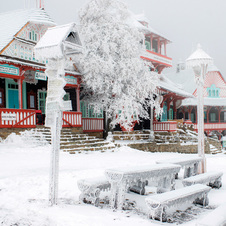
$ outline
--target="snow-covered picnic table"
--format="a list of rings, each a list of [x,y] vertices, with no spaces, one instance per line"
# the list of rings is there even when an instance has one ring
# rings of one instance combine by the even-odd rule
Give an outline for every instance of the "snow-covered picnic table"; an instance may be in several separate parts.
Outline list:
[[[139,186],[139,184],[147,184],[147,182],[154,181],[158,183],[158,187],[170,190],[174,189],[175,183],[175,175],[179,172],[181,167],[179,165],[171,164],[155,164],[153,165],[141,166],[131,167],[127,167],[111,169],[105,170],[105,174],[107,178],[111,184],[111,197],[110,199],[111,203],[111,207],[117,209],[122,209],[125,197],[125,193],[134,186]]]
[[[198,173],[198,166],[202,159],[201,157],[196,156],[192,157],[188,156],[182,156],[184,157],[170,159],[164,160],[156,161],[157,164],[167,164],[165,163],[177,164],[184,168],[184,178],[185,178],[199,174]]]

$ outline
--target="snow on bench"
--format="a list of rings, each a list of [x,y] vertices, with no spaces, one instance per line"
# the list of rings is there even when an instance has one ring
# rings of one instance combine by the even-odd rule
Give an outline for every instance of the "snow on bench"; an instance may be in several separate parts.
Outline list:
[[[176,158],[164,160],[158,161],[155,163],[160,164],[167,163],[176,164],[180,165],[183,169],[184,167],[184,178],[191,177],[189,176],[197,175],[198,173],[198,166],[201,161],[202,158],[197,156],[185,156],[187,157]]]
[[[79,198],[82,201],[85,203],[89,203],[95,205],[95,206],[99,206],[100,202],[100,192],[103,191],[109,191],[111,187],[111,185],[105,177],[98,177],[96,178],[91,178],[79,180],[77,183],[78,185],[78,187],[82,193]]]
[[[167,215],[166,210],[172,207],[177,207],[182,206],[186,203],[190,204],[193,203],[200,204],[204,206],[208,205],[208,199],[207,194],[211,189],[211,188],[205,185],[200,184],[196,184],[191,186],[159,194],[147,197],[145,200],[148,207],[150,211],[150,215],[152,219],[156,219],[162,221],[166,221]]]
[[[125,194],[130,190],[134,191],[141,194],[145,192],[143,189],[145,185],[147,185],[146,181],[151,182],[149,183],[153,182],[157,183],[158,191],[165,190],[170,190],[174,189],[175,185],[175,175],[179,172],[181,167],[179,165],[169,164],[154,164],[152,165],[127,167],[111,169],[105,170],[105,174],[107,178],[111,184],[111,207],[117,209],[122,209],[125,199]]]
[[[195,184],[204,184],[214,188],[220,188],[222,185],[221,179],[223,174],[222,172],[208,172],[206,173],[205,173],[190,177],[183,180],[182,182],[184,186],[189,186]]]
[[[221,205],[220,206],[208,214],[203,217],[205,218],[200,219],[196,224],[196,226],[225,226],[226,224],[226,203]]]

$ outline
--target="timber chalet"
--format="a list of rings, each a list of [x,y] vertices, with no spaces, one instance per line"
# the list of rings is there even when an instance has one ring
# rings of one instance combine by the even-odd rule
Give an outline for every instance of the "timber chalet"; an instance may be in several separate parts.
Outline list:
[[[47,91],[47,79],[45,73],[45,66],[46,62],[36,60],[34,52],[34,47],[47,30],[47,29],[56,25],[41,5],[40,8],[13,11],[0,14],[0,113],[0,128],[34,128],[38,125],[43,125],[45,117],[45,106]],[[163,70],[168,67],[172,67],[172,59],[167,54],[167,46],[170,42],[169,40],[149,26],[149,22],[144,15],[139,15],[134,18],[138,21],[138,28],[143,30],[145,34],[145,42],[146,48],[141,57],[144,60],[152,62],[160,77],[160,81],[157,93],[162,96],[162,100],[161,104],[164,112],[160,120],[154,118],[153,123],[154,131],[176,131],[177,127],[177,122],[172,120],[177,119],[177,110],[184,99],[193,96],[175,84],[162,74]],[[95,114],[92,106],[80,99],[81,74],[75,68],[65,68],[65,76],[67,83],[65,90],[66,94],[64,100],[72,100],[72,111],[67,111],[63,112],[63,127],[74,128],[80,128],[83,132],[90,133],[102,133],[104,129],[104,123],[103,114]],[[150,129],[150,121],[145,121],[137,128],[142,129]]]

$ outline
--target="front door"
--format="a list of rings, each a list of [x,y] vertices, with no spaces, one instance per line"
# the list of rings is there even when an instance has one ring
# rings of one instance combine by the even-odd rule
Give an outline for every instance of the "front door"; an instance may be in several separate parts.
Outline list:
[[[19,98],[18,94],[18,90],[14,89],[13,91],[13,89],[9,89],[8,91],[9,107],[9,108],[18,109],[19,107],[19,103],[18,96]]]
[[[13,81],[15,80],[7,79],[6,82],[6,87],[8,95],[8,108],[15,109],[19,109],[19,97],[18,86],[17,82]]]

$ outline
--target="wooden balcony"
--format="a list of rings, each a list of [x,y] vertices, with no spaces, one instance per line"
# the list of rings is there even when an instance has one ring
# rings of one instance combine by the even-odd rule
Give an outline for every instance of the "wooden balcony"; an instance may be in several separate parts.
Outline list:
[[[153,51],[147,50],[146,50],[142,53],[141,58],[152,62],[153,62],[163,65],[165,65],[167,67],[172,67],[172,58],[168,57],[164,55],[162,55]]]

